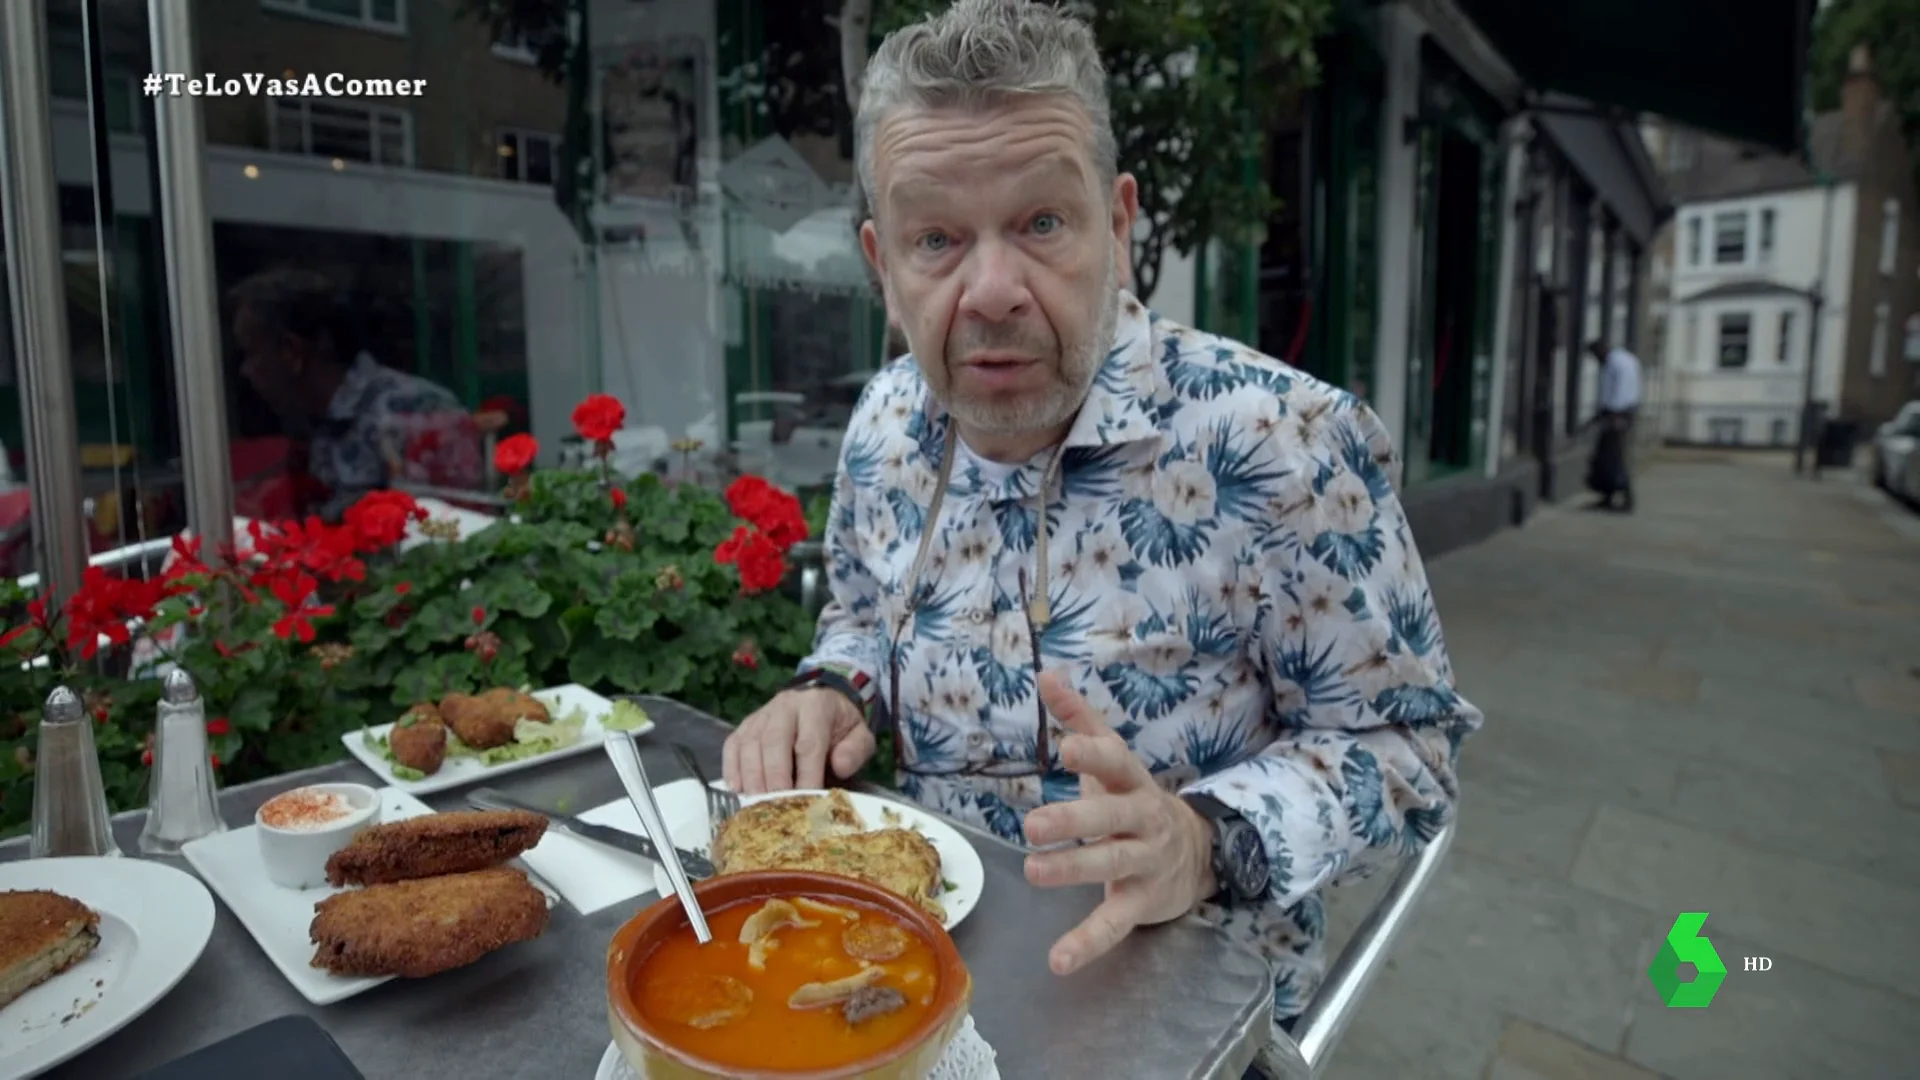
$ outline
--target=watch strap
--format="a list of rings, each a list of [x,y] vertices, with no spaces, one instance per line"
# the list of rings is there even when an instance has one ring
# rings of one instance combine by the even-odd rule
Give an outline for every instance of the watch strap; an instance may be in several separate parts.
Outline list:
[[[848,699],[861,713],[863,717],[868,714],[874,697],[872,682],[861,673],[837,669],[833,666],[823,665],[804,669],[788,682],[783,689],[821,689],[833,691]]]
[[[1245,818],[1237,811],[1215,797],[1201,793],[1193,793],[1182,796],[1195,811],[1214,824],[1211,837],[1211,866],[1215,876],[1217,892],[1209,899],[1216,902],[1235,901],[1247,902],[1258,898],[1244,895],[1236,886],[1239,871],[1228,851],[1229,835],[1249,826]]]

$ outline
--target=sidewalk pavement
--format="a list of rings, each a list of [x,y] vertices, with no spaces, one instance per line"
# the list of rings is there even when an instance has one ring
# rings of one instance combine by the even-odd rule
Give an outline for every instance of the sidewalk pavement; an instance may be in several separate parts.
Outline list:
[[[1522,526],[1429,566],[1461,691],[1488,714],[1485,729],[1462,749],[1460,831],[1448,860],[1324,1074],[1345,1080],[1397,1077],[1574,1080],[1920,1077],[1920,676],[1920,518],[1847,473],[1798,480],[1787,457],[1694,452],[1648,455],[1633,516],[1553,507]],[[1645,972],[1676,915],[1708,911],[1705,930],[1730,972],[1708,1009],[1666,1009]],[[1363,916],[1378,881],[1334,891],[1330,920],[1334,951]],[[1747,956],[1771,957],[1770,972],[1742,971]]]

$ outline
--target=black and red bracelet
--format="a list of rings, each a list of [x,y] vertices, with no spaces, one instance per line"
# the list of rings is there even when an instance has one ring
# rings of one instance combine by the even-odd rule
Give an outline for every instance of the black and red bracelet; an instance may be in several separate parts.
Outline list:
[[[863,716],[868,715],[874,695],[874,688],[871,680],[862,673],[855,672],[851,678],[836,671],[825,668],[814,668],[803,671],[790,680],[783,689],[805,689],[814,688],[830,690],[840,694],[853,703]]]

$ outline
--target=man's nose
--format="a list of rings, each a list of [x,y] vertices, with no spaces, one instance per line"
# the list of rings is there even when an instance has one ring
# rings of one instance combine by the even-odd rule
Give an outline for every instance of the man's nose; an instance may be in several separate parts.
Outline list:
[[[1020,313],[1033,301],[1027,282],[1027,261],[1012,245],[996,240],[989,240],[978,245],[972,254],[972,264],[962,299],[963,313],[990,322],[1000,322]]]

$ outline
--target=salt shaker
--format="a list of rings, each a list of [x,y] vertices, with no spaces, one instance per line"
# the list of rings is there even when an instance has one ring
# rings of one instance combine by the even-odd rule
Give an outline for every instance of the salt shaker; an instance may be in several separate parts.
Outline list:
[[[52,690],[44,704],[34,763],[34,804],[29,853],[32,858],[79,856],[117,856],[121,853],[112,836],[110,819],[92,727],[82,698],[63,684]]]
[[[206,732],[204,701],[190,675],[178,667],[166,676],[159,701],[148,815],[138,843],[142,854],[177,854],[186,842],[227,829],[219,813]]]

